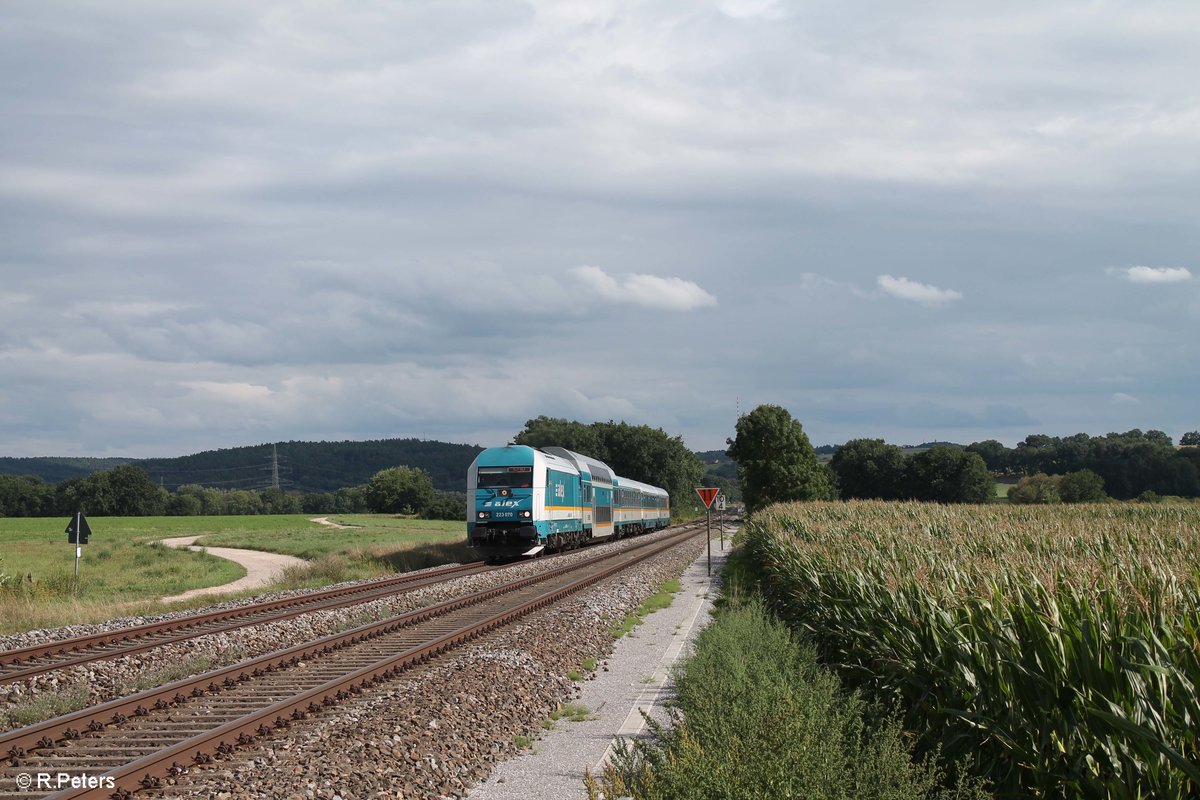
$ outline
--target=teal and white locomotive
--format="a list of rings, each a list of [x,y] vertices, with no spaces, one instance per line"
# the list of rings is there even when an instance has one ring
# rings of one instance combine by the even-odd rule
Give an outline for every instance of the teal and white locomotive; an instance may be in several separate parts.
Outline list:
[[[468,506],[468,545],[489,559],[569,549],[595,540],[622,537],[669,526],[669,495],[664,489],[617,476],[604,462],[557,447],[535,448],[518,444],[483,450],[469,467],[467,478]]]

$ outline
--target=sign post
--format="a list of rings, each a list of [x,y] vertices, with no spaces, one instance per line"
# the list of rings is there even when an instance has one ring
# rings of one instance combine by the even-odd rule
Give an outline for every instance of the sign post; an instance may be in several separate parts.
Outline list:
[[[79,564],[82,554],[82,545],[87,543],[91,534],[90,526],[82,512],[77,512],[68,525],[65,531],[68,535],[68,542],[75,545],[75,578],[76,588],[78,588]]]
[[[707,533],[706,537],[707,547],[707,574],[711,577],[711,509],[713,502],[720,490],[715,487],[697,487],[695,490],[705,504],[707,521]]]
[[[719,494],[716,499],[716,506],[719,513],[719,526],[721,542],[721,548],[723,552],[725,548],[724,536],[725,528],[725,520],[726,498],[724,494]]]

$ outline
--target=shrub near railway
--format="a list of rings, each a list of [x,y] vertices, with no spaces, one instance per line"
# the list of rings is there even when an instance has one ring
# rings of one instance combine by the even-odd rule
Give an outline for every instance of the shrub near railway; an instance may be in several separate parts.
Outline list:
[[[841,667],[846,680],[881,698],[898,700],[909,728],[922,732],[925,746],[940,746],[946,759],[971,756],[1002,797],[1195,798],[1200,792],[1200,543],[1200,506],[1094,505],[1069,507],[991,506],[954,507],[908,503],[780,504],[757,514],[746,530],[746,546],[761,572],[762,590],[776,611],[816,643],[823,658]]]

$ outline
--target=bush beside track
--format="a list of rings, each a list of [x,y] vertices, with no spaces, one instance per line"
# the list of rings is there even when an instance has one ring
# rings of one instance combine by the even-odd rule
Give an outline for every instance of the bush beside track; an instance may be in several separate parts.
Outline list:
[[[757,515],[746,527],[746,547],[770,607],[816,647],[823,660],[838,667],[849,684],[900,706],[908,728],[921,732],[925,749],[940,748],[949,760],[971,756],[1001,797],[1182,798],[1200,794],[1200,572],[1200,509],[1193,506],[1101,505],[1070,507],[939,506],[908,503],[780,504]]]

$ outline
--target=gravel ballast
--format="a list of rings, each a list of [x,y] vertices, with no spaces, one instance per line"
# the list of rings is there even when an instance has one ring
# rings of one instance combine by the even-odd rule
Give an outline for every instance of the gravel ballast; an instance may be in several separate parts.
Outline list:
[[[501,763],[513,758],[512,769],[475,790],[471,797],[582,797],[584,768],[594,768],[633,706],[632,699],[653,688],[642,679],[662,672],[664,650],[680,638],[674,634],[697,628],[708,615],[701,610],[709,583],[697,584],[695,574],[704,575],[703,540],[694,540],[485,638],[427,666],[415,669],[365,696],[293,725],[287,736],[274,737],[233,754],[228,760],[183,776],[168,794],[223,798],[414,798],[463,797]],[[669,608],[652,614],[614,649],[609,629],[667,580],[688,569],[683,588]],[[555,721],[551,731],[543,726],[565,702],[588,707],[589,722]],[[572,681],[567,672],[580,671],[589,658],[599,662],[590,680]],[[560,757],[556,749],[574,739],[590,742],[589,748]],[[536,740],[531,751],[521,749],[526,738]],[[549,764],[534,762],[546,754],[555,760]],[[514,794],[489,794],[512,789]]]
[[[63,695],[76,693],[90,705],[122,697],[142,687],[174,680],[308,641],[349,628],[492,587],[549,568],[549,559],[516,564],[502,570],[463,578],[374,601],[340,609],[314,612],[295,618],[206,635],[139,654],[99,661],[0,686],[0,730],[20,727],[5,714],[31,702],[44,693]],[[160,615],[152,618],[125,618],[92,625],[80,625],[0,637],[0,648],[8,649],[193,614],[193,610]],[[573,552],[552,561],[557,566],[629,545],[625,542],[614,542]],[[314,589],[269,594],[215,605],[211,609],[242,607],[253,602],[306,594]],[[640,537],[639,542],[655,537]]]

